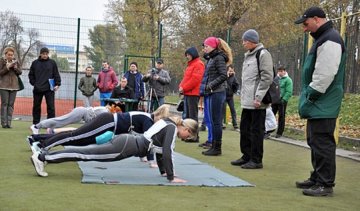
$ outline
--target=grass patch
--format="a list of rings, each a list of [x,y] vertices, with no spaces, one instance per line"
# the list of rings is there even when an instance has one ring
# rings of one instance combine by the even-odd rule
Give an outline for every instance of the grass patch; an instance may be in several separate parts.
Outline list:
[[[206,157],[201,154],[202,150],[195,144],[188,144],[180,141],[176,142],[176,151],[204,162],[230,174],[238,177],[256,185],[256,187],[226,188],[200,187],[174,187],[158,186],[122,185],[81,184],[81,173],[76,163],[49,164],[46,168],[49,174],[48,178],[37,177],[29,159],[31,152],[25,140],[31,122],[13,121],[13,129],[1,129],[0,138],[2,144],[0,148],[0,181],[0,210],[138,210],[274,210],[356,210],[360,205],[358,198],[358,188],[353,184],[358,184],[358,176],[360,172],[359,163],[354,161],[338,157],[336,184],[334,197],[324,198],[315,198],[303,196],[300,190],[295,188],[294,181],[308,178],[311,169],[310,160],[310,151],[304,148],[267,140],[264,144],[264,170],[246,170],[230,165],[230,161],[236,159],[240,156],[239,145],[239,134],[231,130],[225,130],[223,137],[223,155],[216,157]],[[201,141],[206,140],[206,132],[200,132]]]

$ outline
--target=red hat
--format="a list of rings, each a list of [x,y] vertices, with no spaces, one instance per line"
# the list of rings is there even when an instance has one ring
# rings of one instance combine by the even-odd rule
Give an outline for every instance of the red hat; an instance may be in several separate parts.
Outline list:
[[[204,44],[205,45],[209,46],[213,48],[217,48],[219,44],[219,39],[215,37],[207,37],[209,38],[205,39]]]

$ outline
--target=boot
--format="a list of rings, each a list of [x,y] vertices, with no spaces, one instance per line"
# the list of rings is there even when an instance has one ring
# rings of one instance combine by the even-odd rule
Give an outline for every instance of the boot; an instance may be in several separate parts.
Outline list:
[[[221,155],[222,151],[221,153],[221,146],[222,142],[220,141],[215,141],[212,145],[212,147],[208,150],[201,153],[207,156],[216,156]]]

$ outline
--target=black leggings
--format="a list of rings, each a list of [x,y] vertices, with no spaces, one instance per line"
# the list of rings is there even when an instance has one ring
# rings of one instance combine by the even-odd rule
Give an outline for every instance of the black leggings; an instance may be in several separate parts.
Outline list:
[[[121,134],[113,139],[113,140],[107,143],[100,145],[76,146],[66,147],[66,149],[57,151],[43,151],[39,156],[40,161],[46,161],[49,163],[58,163],[70,161],[96,161],[105,162],[121,160],[129,157],[136,156],[138,157],[145,156],[148,150],[149,142],[142,136],[136,136],[129,134]]]
[[[86,123],[82,126],[74,131],[68,131],[59,133],[47,139],[40,142],[42,146],[46,151],[53,147],[60,145],[84,146],[96,143],[96,137],[102,134],[107,131],[114,131],[115,126],[114,115],[111,113],[103,113],[99,115],[94,119],[90,122]]]

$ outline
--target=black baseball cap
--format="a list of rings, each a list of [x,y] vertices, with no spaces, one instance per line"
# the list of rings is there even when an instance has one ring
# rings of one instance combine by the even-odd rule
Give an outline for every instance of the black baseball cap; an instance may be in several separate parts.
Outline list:
[[[156,63],[159,63],[163,64],[164,63],[162,58],[157,58],[156,61]]]
[[[303,15],[294,22],[296,24],[300,24],[304,22],[309,18],[316,17],[314,16],[321,18],[326,18],[326,14],[325,13],[321,8],[317,7],[313,6],[315,7],[311,7],[306,10]]]

